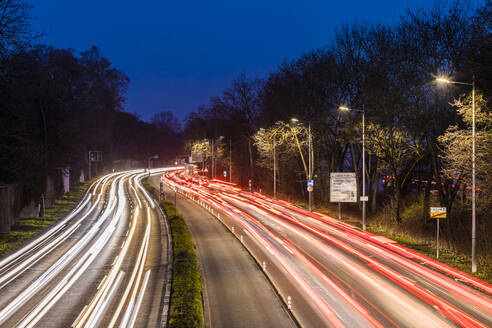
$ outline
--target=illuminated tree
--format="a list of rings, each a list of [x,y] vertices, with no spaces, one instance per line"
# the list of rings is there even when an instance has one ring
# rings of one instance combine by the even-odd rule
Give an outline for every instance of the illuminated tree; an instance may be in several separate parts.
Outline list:
[[[420,140],[403,129],[394,126],[390,127],[386,127],[376,124],[368,124],[366,131],[366,139],[367,149],[380,159],[381,163],[381,170],[385,171],[391,174],[393,179],[393,193],[395,204],[395,218],[398,223],[402,221],[400,214],[402,190],[409,181],[417,163],[424,157],[423,146]]]
[[[472,98],[469,93],[463,98],[454,101],[453,105],[456,109],[465,126],[461,128],[456,125],[450,126],[445,133],[438,138],[438,140],[442,148],[443,170],[444,175],[454,180],[455,184],[462,184],[471,185],[472,159]],[[487,102],[481,93],[477,93],[475,101],[476,106],[475,110],[476,132],[476,183],[478,187],[486,188],[492,185],[492,112],[487,106]]]

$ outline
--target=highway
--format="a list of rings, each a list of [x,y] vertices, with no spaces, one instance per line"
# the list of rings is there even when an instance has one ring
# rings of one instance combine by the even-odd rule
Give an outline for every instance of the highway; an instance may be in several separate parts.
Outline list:
[[[181,170],[163,175],[164,183],[211,213],[226,226],[245,246],[262,266],[281,296],[301,325],[308,327],[492,327],[492,286],[487,283],[406,248],[388,239],[365,232],[321,214],[308,212],[289,203],[271,199],[261,194],[245,192],[230,183],[187,176]]]
[[[165,300],[168,268],[168,228],[160,210],[141,185],[141,179],[148,175],[143,169],[109,174],[102,177],[92,184],[78,206],[44,233],[14,253],[0,261],[0,327],[158,327],[165,321],[167,313]],[[166,169],[155,169],[151,174],[162,174]]]
[[[182,215],[193,237],[201,270],[201,276],[203,283],[204,308],[206,327],[269,327],[273,328],[280,327],[287,328],[296,326],[290,317],[286,308],[279,299],[274,290],[259,267],[236,238],[228,232],[227,228],[206,211],[194,202],[178,194],[177,209]],[[167,200],[174,200],[174,193],[169,189],[165,187]],[[156,176],[150,179],[152,184],[159,190],[159,180]]]

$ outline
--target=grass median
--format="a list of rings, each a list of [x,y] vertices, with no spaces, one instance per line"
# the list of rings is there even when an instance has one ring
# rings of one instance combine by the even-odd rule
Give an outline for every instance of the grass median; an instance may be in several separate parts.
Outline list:
[[[198,262],[192,237],[183,219],[174,207],[172,203],[162,201],[160,204],[166,215],[170,225],[173,242],[173,278],[172,289],[169,313],[169,327],[173,328],[204,327],[204,317],[202,295],[202,286]],[[156,190],[144,179],[143,184],[152,194],[156,195]]]

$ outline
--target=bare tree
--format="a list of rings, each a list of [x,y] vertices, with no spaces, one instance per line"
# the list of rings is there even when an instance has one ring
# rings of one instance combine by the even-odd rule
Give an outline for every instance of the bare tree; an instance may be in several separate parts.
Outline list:
[[[31,22],[31,18],[28,11],[33,7],[23,0],[0,0],[0,56],[3,56],[7,53],[15,48],[23,46],[37,36],[32,32]]]

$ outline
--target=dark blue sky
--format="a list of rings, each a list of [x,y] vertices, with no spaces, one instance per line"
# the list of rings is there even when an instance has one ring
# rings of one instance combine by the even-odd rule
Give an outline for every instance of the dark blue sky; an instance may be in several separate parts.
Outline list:
[[[41,42],[61,48],[71,48],[81,52],[93,45],[99,46],[102,54],[110,60],[116,68],[126,73],[131,79],[125,108],[128,112],[137,113],[143,120],[149,120],[153,113],[171,109],[182,121],[190,111],[207,102],[210,97],[217,95],[242,71],[251,77],[265,77],[285,59],[291,60],[312,49],[328,44],[332,38],[334,29],[357,19],[371,23],[390,23],[396,21],[408,6],[430,8],[433,1],[420,0],[330,1],[253,0],[231,1],[101,0],[31,0],[34,6],[32,12],[35,28],[46,35]]]

